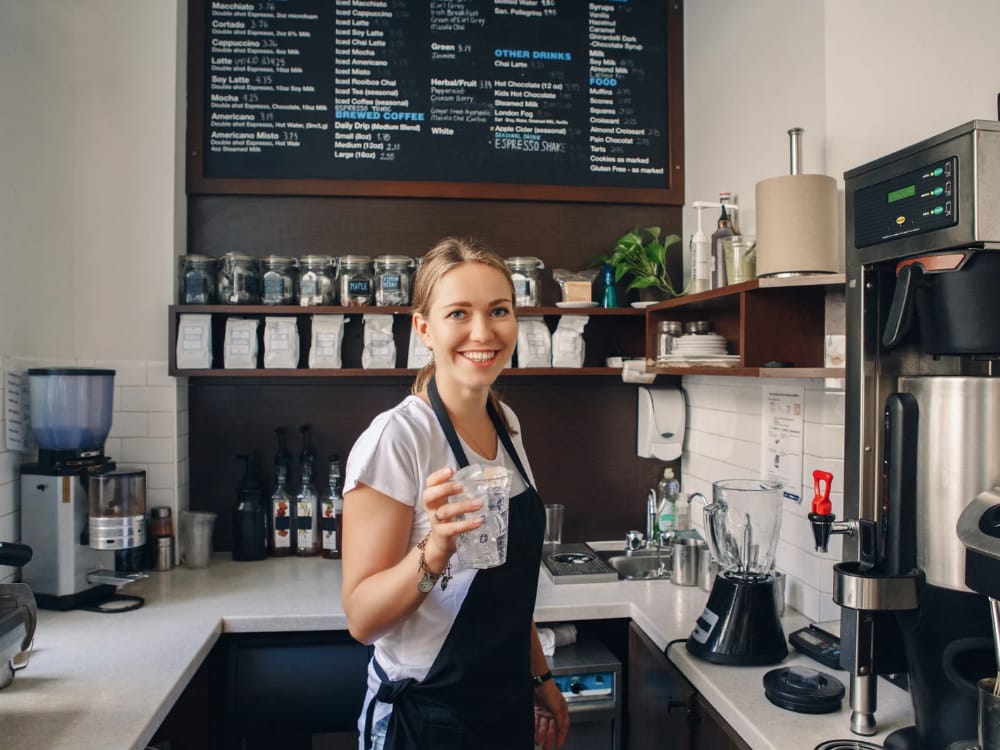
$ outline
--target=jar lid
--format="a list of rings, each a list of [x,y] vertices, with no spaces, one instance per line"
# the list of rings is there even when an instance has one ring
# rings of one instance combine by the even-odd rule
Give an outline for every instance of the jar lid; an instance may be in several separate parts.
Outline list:
[[[509,268],[519,270],[528,270],[544,268],[544,264],[539,258],[530,256],[517,256],[506,259],[505,262]]]
[[[321,267],[328,266],[333,264],[333,260],[330,256],[322,255],[306,255],[299,258],[299,263],[304,266],[312,268],[319,266]]]
[[[172,516],[171,508],[168,506],[156,506],[151,509],[151,518],[168,518]]]
[[[371,265],[371,257],[366,255],[348,255],[339,257],[340,264],[343,266],[356,266]]]
[[[187,262],[195,264],[213,264],[217,261],[215,257],[199,254],[186,254],[180,257],[181,262]]]
[[[382,255],[375,257],[374,261],[376,264],[387,265],[402,265],[408,267],[412,267],[414,264],[414,260],[408,256],[402,255]]]
[[[269,265],[290,265],[296,262],[294,258],[286,256],[271,254],[273,255],[268,255],[263,258],[262,262]]]
[[[242,262],[256,262],[257,258],[254,256],[242,253],[234,252],[227,252],[222,257],[223,260],[228,260]]]
[[[682,327],[680,321],[661,321],[659,324],[659,330],[669,333],[681,333]]]

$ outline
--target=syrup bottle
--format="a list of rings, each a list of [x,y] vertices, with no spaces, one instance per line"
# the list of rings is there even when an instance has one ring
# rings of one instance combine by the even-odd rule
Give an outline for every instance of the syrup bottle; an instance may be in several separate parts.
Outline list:
[[[341,474],[339,458],[338,454],[332,454],[329,458],[329,474],[328,489],[324,494],[320,504],[321,556],[328,559],[340,559],[342,554],[343,518],[343,499],[340,488]]]

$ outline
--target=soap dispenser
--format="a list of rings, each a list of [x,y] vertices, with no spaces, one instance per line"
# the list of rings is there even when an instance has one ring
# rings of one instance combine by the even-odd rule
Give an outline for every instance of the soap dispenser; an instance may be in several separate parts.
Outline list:
[[[265,506],[262,496],[262,486],[257,477],[256,458],[252,455],[238,455],[236,459],[244,461],[245,472],[237,487],[237,497],[232,516],[233,540],[232,559],[238,561],[261,560],[267,556],[267,522]]]

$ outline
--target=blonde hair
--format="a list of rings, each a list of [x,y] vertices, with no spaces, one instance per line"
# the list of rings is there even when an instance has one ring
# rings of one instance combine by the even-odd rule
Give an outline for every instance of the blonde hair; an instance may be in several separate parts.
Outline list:
[[[425,254],[416,274],[413,289],[412,312],[427,317],[429,313],[434,291],[440,279],[456,267],[466,263],[479,263],[499,271],[505,278],[510,288],[512,306],[516,297],[514,284],[509,269],[502,258],[475,239],[448,237],[441,240]],[[417,373],[410,392],[415,395],[423,391],[435,373],[434,358]],[[510,427],[497,395],[491,386],[489,397],[506,429],[510,432]]]

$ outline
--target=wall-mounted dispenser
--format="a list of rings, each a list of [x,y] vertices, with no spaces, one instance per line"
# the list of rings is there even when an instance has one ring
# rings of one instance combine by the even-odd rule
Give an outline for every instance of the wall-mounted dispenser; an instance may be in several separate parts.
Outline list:
[[[653,458],[668,461],[681,457],[685,428],[685,405],[683,393],[680,389],[662,389],[638,387],[637,453],[640,457]]]

